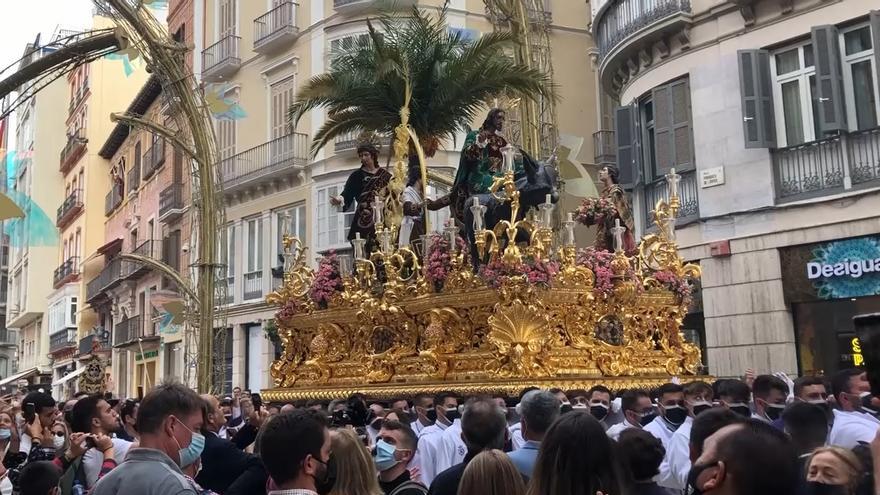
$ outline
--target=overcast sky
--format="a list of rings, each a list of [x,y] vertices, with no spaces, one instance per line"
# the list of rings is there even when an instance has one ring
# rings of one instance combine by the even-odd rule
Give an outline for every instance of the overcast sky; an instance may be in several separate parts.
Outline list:
[[[45,43],[59,25],[64,28],[83,29],[91,25],[92,0],[0,0],[0,9],[3,13],[0,17],[0,69],[3,69],[22,56],[26,44],[33,41],[38,33],[43,33],[42,42]]]

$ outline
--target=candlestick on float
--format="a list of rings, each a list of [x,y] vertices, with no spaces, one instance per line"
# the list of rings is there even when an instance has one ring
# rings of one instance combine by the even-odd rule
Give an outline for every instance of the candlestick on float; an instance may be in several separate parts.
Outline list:
[[[615,221],[615,227],[611,229],[613,236],[614,249],[617,254],[623,251],[623,235],[627,229],[620,224],[620,220],[618,217]]]
[[[544,229],[552,229],[552,215],[555,208],[555,205],[552,204],[552,198],[551,194],[546,194],[545,198],[545,202],[539,205],[540,213],[541,211],[540,222],[540,227]]]
[[[356,232],[355,237],[352,241],[353,246],[354,250],[355,260],[361,261],[365,259],[365,255],[364,250],[366,242],[366,239],[361,238],[360,232]]]
[[[564,237],[563,242],[564,246],[569,247],[573,247],[575,244],[575,236],[574,231],[575,223],[572,212],[568,212],[566,220],[563,224],[564,230]]]

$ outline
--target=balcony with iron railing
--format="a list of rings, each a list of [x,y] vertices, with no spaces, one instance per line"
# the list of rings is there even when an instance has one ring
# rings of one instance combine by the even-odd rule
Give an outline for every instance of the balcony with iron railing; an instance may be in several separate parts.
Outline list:
[[[68,349],[75,349],[77,345],[76,336],[76,329],[66,328],[50,335],[50,342],[49,349],[50,353],[54,353]]]
[[[96,343],[99,344],[102,350],[109,350],[109,342],[101,340],[94,334],[90,334],[78,340],[77,351],[77,355],[81,357],[92,354]]]
[[[389,2],[382,0],[333,0],[333,5],[335,10],[341,13],[352,13],[374,8],[386,7],[390,5],[396,8],[410,8],[416,4],[418,0],[398,0],[394,2]]]
[[[87,283],[86,289],[87,302],[91,303],[103,297],[106,297],[106,292],[120,282],[124,278],[123,265],[120,259],[114,258],[103,268],[99,275]]]
[[[241,65],[240,51],[239,48],[241,38],[234,35],[228,35],[202,51],[203,71],[202,75],[205,81],[214,82],[228,77],[237,72]]]
[[[123,199],[123,195],[120,187],[115,184],[113,184],[110,190],[105,197],[105,216],[109,217],[122,203]]]
[[[628,61],[647,48],[647,53],[653,53],[653,44],[679,34],[683,44],[689,41],[686,34],[692,22],[692,13],[690,0],[610,0],[601,7],[593,22],[593,35],[598,51],[600,75],[603,83],[610,85],[620,68],[625,66]]]
[[[150,271],[149,266],[143,263],[128,260],[122,262],[121,273],[121,278],[135,279]],[[129,253],[130,254],[152,259],[159,259],[159,243],[153,240],[145,240]]]
[[[261,299],[263,295],[263,275],[262,270],[257,270],[252,272],[244,273],[243,278],[244,288],[243,299],[248,300]]]
[[[880,127],[870,129],[840,134],[812,142],[771,150],[774,176],[775,193],[777,204],[837,194],[849,191],[867,188],[880,187]]]
[[[695,170],[679,171],[681,178],[679,184],[679,195],[680,207],[676,216],[676,226],[682,226],[699,219],[698,178]],[[645,185],[644,191],[645,197],[645,227],[650,231],[654,226],[654,217],[653,212],[658,200],[668,201],[668,189],[665,177],[661,178]]]
[[[351,132],[344,133],[336,137],[334,141],[334,151],[337,153],[356,149],[359,143],[362,131],[349,131]],[[389,146],[391,142],[390,136],[382,136],[378,139],[383,146]]]
[[[113,346],[122,346],[136,342],[141,338],[148,337],[145,333],[145,327],[150,327],[150,333],[152,333],[152,325],[145,325],[141,316],[133,316],[116,324],[113,331]]]
[[[127,174],[127,190],[129,194],[133,193],[137,191],[140,185],[141,175],[141,168],[134,165]]]
[[[72,135],[68,136],[68,140],[65,146],[60,153],[60,170],[64,175],[72,168],[85,153],[86,149],[87,141],[82,135],[82,131],[79,130]]]
[[[289,172],[301,170],[308,163],[308,138],[305,134],[293,133],[273,140],[240,153],[222,161],[218,164],[225,192],[230,192],[243,187],[256,185],[260,183],[276,179],[279,173]]]
[[[600,130],[593,133],[594,151],[594,158],[596,165],[616,165],[616,152],[615,133],[611,130]]]
[[[151,177],[165,162],[165,139],[159,139],[144,153],[142,163],[142,179],[145,181]]]
[[[53,281],[54,288],[58,288],[63,285],[76,279],[80,275],[79,260],[80,259],[77,255],[69,258],[54,270]]]
[[[299,30],[296,20],[296,14],[298,10],[298,4],[291,1],[286,1],[254,20],[254,52],[265,54],[291,43],[299,36]]]
[[[169,222],[175,220],[181,216],[185,209],[183,198],[183,188],[181,184],[172,184],[160,192],[159,205],[159,220],[163,222]]]
[[[64,228],[83,211],[83,198],[81,189],[76,189],[67,196],[61,206],[57,209],[56,218],[56,226],[60,229]]]

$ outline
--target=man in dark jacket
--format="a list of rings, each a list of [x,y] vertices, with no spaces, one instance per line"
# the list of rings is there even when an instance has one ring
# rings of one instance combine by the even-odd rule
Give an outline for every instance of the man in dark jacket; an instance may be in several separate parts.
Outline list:
[[[438,474],[431,484],[429,495],[456,495],[466,466],[476,455],[483,451],[503,448],[506,440],[507,424],[505,417],[501,410],[493,400],[480,398],[472,400],[466,406],[461,421],[462,435],[468,451],[464,461]]]
[[[227,492],[234,483],[238,486],[247,479],[254,486],[254,491],[244,493],[254,493],[265,491],[266,474],[259,457],[243,452],[233,442],[221,438],[216,434],[224,424],[225,420],[220,409],[218,400],[213,395],[203,395],[202,397],[206,403],[205,438],[205,447],[201,456],[202,468],[196,478],[197,482],[204,488],[221,493]]]

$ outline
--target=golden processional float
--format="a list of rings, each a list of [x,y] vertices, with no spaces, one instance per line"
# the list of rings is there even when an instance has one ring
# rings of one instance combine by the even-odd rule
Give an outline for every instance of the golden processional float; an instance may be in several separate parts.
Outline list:
[[[615,252],[576,248],[572,213],[557,232],[552,228],[553,203],[547,202],[517,221],[520,203],[513,172],[515,148],[504,149],[504,172],[492,185],[493,196],[511,205],[510,220],[503,220],[490,229],[484,222],[485,206],[472,205],[478,254],[490,261],[474,272],[467,246],[454,224],[426,237],[423,258],[408,246],[398,247],[396,240],[402,214],[401,199],[410,139],[418,152],[418,140],[408,123],[409,110],[405,105],[395,135],[394,180],[376,203],[377,250],[365,253],[365,239],[354,239],[355,272],[342,274],[334,253],[321,258],[317,270],[310,268],[302,241],[284,234],[284,274],[282,286],[266,299],[279,307],[275,319],[284,353],[270,366],[275,388],[264,392],[267,401],[340,398],[357,391],[378,399],[450,390],[465,395],[489,393],[518,394],[525,386],[587,388],[600,382],[611,388],[655,387],[676,375],[695,374],[700,364],[700,349],[686,341],[679,330],[689,302],[688,282],[700,276],[699,266],[684,263],[675,244],[675,216],[679,207],[677,174],[667,175],[668,200],[657,202],[655,214],[656,233],[645,236],[633,254],[622,251],[624,227],[614,228]],[[519,236],[527,233],[528,242],[506,242]],[[423,179],[426,174],[425,159],[419,151]]]

